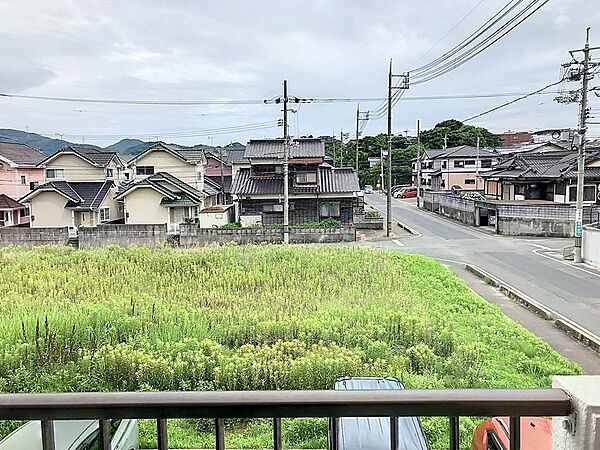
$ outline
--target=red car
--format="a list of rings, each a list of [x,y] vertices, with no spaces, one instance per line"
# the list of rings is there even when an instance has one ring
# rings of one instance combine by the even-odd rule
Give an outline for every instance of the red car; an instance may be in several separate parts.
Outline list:
[[[394,196],[397,198],[408,198],[417,197],[417,188],[415,187],[406,187],[408,188],[403,188],[398,191]]]
[[[508,417],[495,417],[486,420],[479,424],[475,431],[472,442],[471,450],[509,450],[509,421]],[[546,418],[534,417],[521,417],[521,450],[551,450],[552,446],[552,424],[550,420]]]

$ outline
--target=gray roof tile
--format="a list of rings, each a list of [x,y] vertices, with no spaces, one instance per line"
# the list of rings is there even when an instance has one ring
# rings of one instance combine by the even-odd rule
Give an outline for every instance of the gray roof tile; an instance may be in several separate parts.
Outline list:
[[[45,159],[46,157],[43,153],[25,144],[8,142],[0,142],[0,156],[19,166],[35,166]]]
[[[249,158],[279,159],[284,157],[284,139],[265,139],[263,140],[250,140],[245,150],[244,157]],[[304,138],[304,139],[295,139],[290,147],[290,158],[323,158],[325,155],[325,149],[324,142],[320,139]]]

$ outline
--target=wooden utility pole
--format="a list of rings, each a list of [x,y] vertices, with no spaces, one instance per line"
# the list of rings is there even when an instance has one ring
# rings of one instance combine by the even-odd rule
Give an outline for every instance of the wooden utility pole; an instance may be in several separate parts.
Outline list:
[[[387,206],[386,211],[387,219],[386,236],[389,237],[391,233],[392,225],[392,215],[391,206],[392,202],[391,187],[392,158],[391,155],[392,151],[392,60],[390,60],[388,79],[388,104],[387,127],[387,165],[388,163],[387,172]],[[382,183],[383,185],[383,178]]]
[[[421,207],[420,206],[421,188],[421,164],[420,141],[420,120],[417,120],[417,208]]]

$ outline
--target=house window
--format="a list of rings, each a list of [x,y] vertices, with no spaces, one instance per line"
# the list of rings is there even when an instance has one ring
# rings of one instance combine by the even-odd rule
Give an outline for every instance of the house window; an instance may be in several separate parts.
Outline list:
[[[30,214],[30,210],[29,208],[25,208],[20,210],[20,216],[21,218],[28,217]]]
[[[441,167],[442,169],[446,169],[447,167],[447,161],[442,161]]]
[[[585,202],[596,201],[596,186],[592,185],[584,185],[583,200]],[[573,186],[569,186],[569,202],[576,202],[577,198],[577,186],[575,185]]]
[[[475,160],[466,160],[464,163],[465,166],[475,166],[476,162]]]
[[[454,161],[454,167],[456,168],[460,168],[464,167],[464,161],[462,160],[458,160]]]
[[[125,172],[124,175],[125,180],[129,180],[130,178],[130,174],[127,172]]]
[[[481,168],[491,168],[492,164],[492,160],[490,159],[483,159],[485,160],[481,160]]]
[[[29,185],[31,191],[32,191],[38,187],[39,186],[39,182],[30,182]]]
[[[340,217],[340,202],[328,202],[326,203],[321,203],[320,206],[320,213],[321,217]]]
[[[283,204],[266,204],[262,205],[262,212],[268,213],[275,212],[282,212],[283,210]]]
[[[21,174],[20,179],[22,185],[26,185],[27,184],[26,180],[26,176],[22,175]]]
[[[47,169],[46,172],[46,177],[50,179],[53,179],[64,178],[64,169]]]
[[[114,177],[113,173],[113,169],[111,168],[107,168],[106,171],[106,177],[108,178],[112,178]]]
[[[109,211],[110,213],[110,208],[106,207],[102,208],[101,207],[99,211],[100,215],[100,222],[104,222],[108,221],[110,216]]]
[[[564,183],[557,183],[555,186],[555,195],[565,195],[566,193],[566,184]]]
[[[472,179],[465,179],[464,181],[465,185],[473,185],[475,184],[475,180],[474,178]]]
[[[520,185],[515,185],[515,195],[525,195],[525,185],[519,184]]]
[[[317,173],[315,172],[302,172],[296,174],[296,183],[299,184],[316,184],[317,182]]]
[[[197,181],[201,181],[202,179],[202,172],[196,172],[196,179]]]
[[[139,175],[153,175],[154,173],[154,166],[136,166],[136,174]]]

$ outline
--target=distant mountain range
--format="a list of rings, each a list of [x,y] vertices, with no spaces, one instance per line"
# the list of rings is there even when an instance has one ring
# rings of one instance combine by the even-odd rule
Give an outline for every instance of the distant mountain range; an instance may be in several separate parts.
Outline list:
[[[73,143],[65,140],[50,138],[34,133],[11,129],[0,129],[0,141],[21,143],[42,151],[45,155],[50,155],[67,146],[71,146],[93,148],[109,152],[116,152],[120,155],[125,156],[134,156],[141,153],[157,142],[147,142],[136,139],[125,139],[104,148],[89,144]],[[228,144],[225,148],[245,148],[241,143]],[[201,148],[210,149],[214,147],[202,144],[190,146],[188,148]]]

